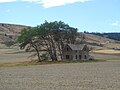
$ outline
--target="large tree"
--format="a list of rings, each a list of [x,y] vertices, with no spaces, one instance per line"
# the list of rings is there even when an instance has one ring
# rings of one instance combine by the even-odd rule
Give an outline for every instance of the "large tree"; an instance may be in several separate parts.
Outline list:
[[[27,29],[22,31],[20,36],[19,37],[18,41],[20,42],[20,46],[23,48],[28,44],[30,44],[36,51],[38,56],[38,60],[41,61],[39,53],[40,52],[39,47],[42,46],[40,47],[45,47],[52,61],[56,61],[58,60],[58,56],[60,56],[59,60],[60,59],[63,59],[62,53],[64,45],[69,43],[74,44],[76,39],[77,33],[77,28],[70,27],[69,25],[64,23],[65,22],[59,21],[60,22],[54,21],[55,22],[50,22],[44,21],[46,22],[36,27]]]
[[[38,37],[38,30],[35,26],[34,28],[30,28],[22,30],[19,37],[18,36],[18,41],[20,44],[20,48],[23,49],[27,46],[27,48],[31,49],[32,47],[36,52],[36,54],[34,54],[38,56],[38,60],[40,63],[41,60],[39,51],[40,49],[40,45],[41,47],[42,43]]]
[[[76,39],[77,33],[77,28],[70,27],[69,25],[64,23],[64,22],[61,21],[57,22],[58,21],[51,22],[47,22],[46,20],[46,22],[42,24],[39,26],[39,30],[41,30],[45,32],[47,32],[47,34],[44,34],[48,36],[45,36],[45,41],[47,41],[47,44],[46,44],[48,48],[48,53],[49,51],[50,56],[53,61],[57,61],[58,60],[58,56],[60,56],[61,61],[62,59],[62,53],[64,45],[64,44],[68,44],[69,43],[74,44]]]

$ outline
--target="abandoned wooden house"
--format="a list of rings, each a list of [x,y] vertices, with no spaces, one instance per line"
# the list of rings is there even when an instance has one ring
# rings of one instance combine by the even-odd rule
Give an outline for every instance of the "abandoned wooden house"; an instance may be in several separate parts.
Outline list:
[[[85,44],[73,45],[75,44],[69,44],[65,45],[65,46],[63,50],[63,57],[64,59],[73,60],[88,60],[89,56],[89,50],[87,45]]]

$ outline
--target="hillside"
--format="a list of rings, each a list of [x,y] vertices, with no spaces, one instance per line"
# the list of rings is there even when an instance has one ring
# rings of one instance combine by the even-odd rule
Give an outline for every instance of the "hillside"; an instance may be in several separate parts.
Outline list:
[[[79,35],[77,39],[77,41],[80,41],[84,34],[85,40],[87,43],[88,44],[91,46],[92,46],[98,49],[101,48],[113,48],[119,46],[120,46],[120,44],[116,44],[118,43],[118,41],[104,37],[96,35],[84,33],[79,33]],[[29,27],[24,25],[9,24],[0,23],[0,42],[1,44],[0,45],[4,44],[6,42],[11,41],[15,41],[17,39],[19,32],[25,28]]]
[[[87,32],[87,33],[100,36],[105,37],[116,40],[120,41],[120,33],[97,33],[93,32],[91,33]]]
[[[6,41],[12,40],[16,39],[20,31],[23,30],[23,29],[29,27],[27,26],[22,25],[8,24],[0,23],[0,43],[4,43]]]
[[[115,43],[116,41],[112,39],[107,38],[96,35],[89,34],[85,34],[86,40],[88,43],[95,43],[102,44],[111,43]]]
[[[117,47],[120,47],[120,42],[116,40],[111,39],[104,37],[96,35],[84,33],[79,33],[79,35],[77,39],[77,41],[78,41],[82,40],[80,39],[84,37],[85,41],[90,47],[94,47],[96,49],[107,49],[105,48],[110,49]]]
[[[15,44],[11,46],[7,46],[7,44],[11,44],[11,41],[13,44],[16,40],[18,36],[20,31],[23,29],[29,27],[27,26],[22,25],[8,24],[1,24],[0,22],[0,63],[3,62],[1,63],[8,62],[17,62],[29,60],[26,58],[29,57],[31,54],[27,52],[23,51],[25,50],[20,50],[18,44]],[[120,57],[119,55],[120,51],[116,50],[113,50],[113,48],[118,47],[120,47],[120,45],[119,41],[118,41],[111,39],[96,35],[84,33],[80,33],[79,31],[76,44],[77,42],[80,43],[83,37],[85,41],[90,47],[92,51],[91,53],[90,51],[90,55],[94,56],[94,58],[99,59],[107,59],[111,60],[112,59],[118,60]]]

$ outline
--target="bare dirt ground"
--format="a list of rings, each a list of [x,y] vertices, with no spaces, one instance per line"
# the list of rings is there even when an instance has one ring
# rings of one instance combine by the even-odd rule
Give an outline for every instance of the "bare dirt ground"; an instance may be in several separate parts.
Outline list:
[[[59,64],[45,65],[27,66],[12,67],[8,68],[9,67],[0,68],[0,90],[120,90],[120,61],[109,61],[111,62],[106,62],[80,63]]]

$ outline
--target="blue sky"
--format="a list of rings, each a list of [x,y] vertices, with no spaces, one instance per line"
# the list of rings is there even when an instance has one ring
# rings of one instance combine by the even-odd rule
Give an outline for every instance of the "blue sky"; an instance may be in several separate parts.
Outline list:
[[[71,26],[72,26],[79,29],[80,32],[84,31],[93,32],[120,32],[120,0],[0,0],[0,23],[4,23],[17,24],[32,26],[40,25],[41,24],[46,20],[49,22],[54,21],[63,21]]]

